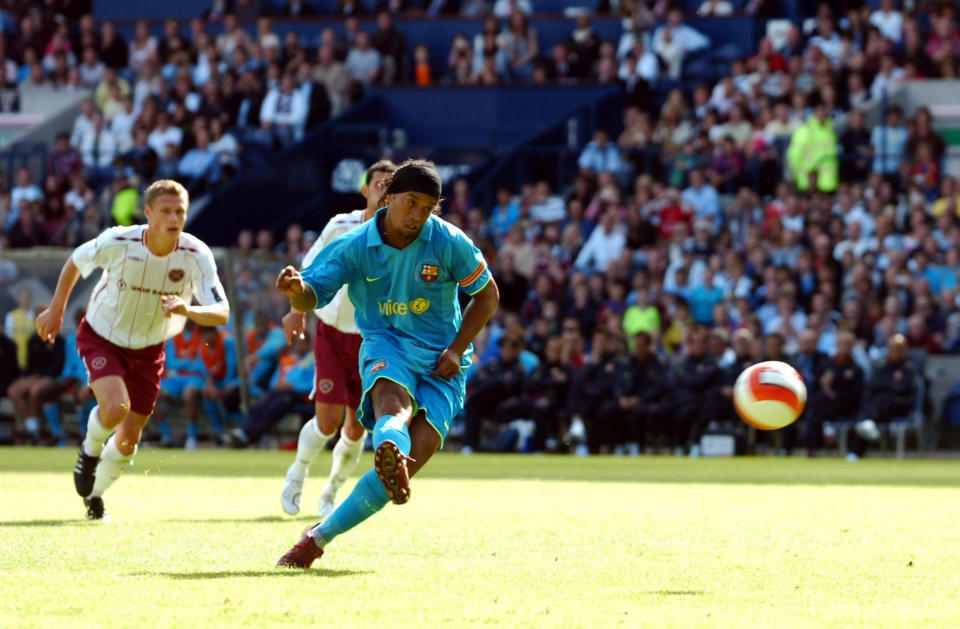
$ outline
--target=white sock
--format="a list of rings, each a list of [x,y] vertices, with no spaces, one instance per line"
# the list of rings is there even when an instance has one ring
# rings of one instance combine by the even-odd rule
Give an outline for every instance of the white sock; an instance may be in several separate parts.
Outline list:
[[[25,427],[27,431],[33,434],[39,433],[40,428],[40,424],[39,419],[35,416],[29,416],[24,421]]]
[[[99,406],[94,406],[89,415],[87,425],[87,431],[83,443],[83,452],[89,456],[100,456],[104,448],[104,443],[110,436],[113,432],[112,428],[105,428],[99,420]]]
[[[132,463],[138,447],[134,445],[134,451],[128,455],[121,454],[115,443],[116,435],[110,437],[101,454],[101,459],[96,468],[96,477],[91,497],[100,497]]]
[[[296,477],[302,480],[306,477],[310,467],[328,441],[335,433],[328,435],[323,434],[320,429],[315,415],[302,428],[299,434],[296,459],[288,471],[288,476]]]
[[[362,435],[358,440],[351,440],[342,430],[340,438],[334,448],[331,472],[326,485],[322,493],[329,496],[331,501],[339,489],[345,482],[361,457],[366,435]]]

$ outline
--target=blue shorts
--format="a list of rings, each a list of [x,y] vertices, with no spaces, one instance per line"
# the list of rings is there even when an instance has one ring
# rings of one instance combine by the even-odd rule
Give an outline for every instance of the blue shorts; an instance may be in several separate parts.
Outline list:
[[[174,375],[162,379],[160,387],[162,392],[173,397],[180,397],[188,386],[201,390],[205,387],[205,382],[204,378],[197,376],[188,376]]]
[[[441,445],[454,419],[463,409],[466,392],[466,374],[462,371],[450,380],[435,378],[423,372],[423,365],[418,369],[414,367],[408,357],[404,356],[399,348],[387,342],[365,340],[361,349],[361,366],[362,396],[357,418],[365,429],[373,432],[376,421],[370,392],[377,380],[384,378],[404,387],[413,400],[414,414],[422,410],[429,425],[434,428],[441,438]]]

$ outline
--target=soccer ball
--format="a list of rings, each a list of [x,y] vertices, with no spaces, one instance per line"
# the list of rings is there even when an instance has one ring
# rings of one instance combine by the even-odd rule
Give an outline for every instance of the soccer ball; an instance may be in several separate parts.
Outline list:
[[[801,376],[791,365],[777,361],[766,361],[754,365],[742,371],[735,384],[733,394],[734,405],[740,416],[749,424],[761,430],[774,430],[782,428],[794,422],[803,411],[807,397],[807,392]]]

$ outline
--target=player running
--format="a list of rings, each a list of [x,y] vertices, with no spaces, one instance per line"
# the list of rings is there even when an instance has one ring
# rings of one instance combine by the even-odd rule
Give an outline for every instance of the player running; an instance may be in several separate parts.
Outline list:
[[[356,410],[360,403],[361,384],[358,366],[361,337],[354,319],[354,309],[344,285],[328,304],[315,310],[317,320],[314,340],[315,374],[312,395],[315,405],[315,415],[301,429],[298,440],[296,458],[287,471],[281,495],[281,504],[286,513],[293,515],[299,512],[303,482],[311,465],[344,420],[339,440],[334,448],[330,475],[320,495],[319,515],[322,519],[332,513],[336,494],[360,459],[364,443],[364,428],[357,422]],[[366,171],[361,193],[366,200],[366,209],[337,215],[330,219],[320,236],[303,258],[303,268],[307,269],[321,250],[338,237],[357,227],[375,214],[381,194],[377,187],[380,182],[398,168],[391,160],[380,160]],[[295,336],[302,336],[306,323],[306,314],[292,309],[283,319],[284,332],[289,345]]]
[[[499,293],[479,249],[462,231],[432,214],[441,197],[441,178],[431,161],[407,161],[387,180],[381,208],[372,220],[327,245],[302,275],[290,265],[280,272],[276,288],[289,298],[293,309],[304,312],[329,302],[346,283],[363,339],[360,357],[363,396],[357,413],[360,423],[372,433],[375,447],[374,468],[365,474],[344,502],[324,522],[306,528],[300,541],[280,559],[277,566],[308,568],[334,538],[373,515],[390,501],[400,505],[410,500],[410,476],[415,474],[441,445],[455,415],[462,410],[465,394],[465,367],[471,363],[472,342],[498,306]],[[458,299],[458,287],[474,297],[461,315]]]
[[[97,404],[88,415],[86,434],[73,472],[77,493],[84,498],[88,519],[102,519],[105,515],[102,494],[132,463],[143,428],[153,411],[159,391],[165,341],[182,331],[188,318],[203,326],[226,324],[230,310],[218,277],[214,257],[205,243],[183,231],[189,203],[188,191],[174,180],[158,180],[147,188],[144,199],[147,225],[111,228],[77,248],[63,266],[51,305],[35,319],[39,337],[52,340],[59,333],[68,299],[81,273],[85,278],[98,267],[103,269],[77,333],[77,349],[84,362]],[[201,305],[188,305],[193,296]]]

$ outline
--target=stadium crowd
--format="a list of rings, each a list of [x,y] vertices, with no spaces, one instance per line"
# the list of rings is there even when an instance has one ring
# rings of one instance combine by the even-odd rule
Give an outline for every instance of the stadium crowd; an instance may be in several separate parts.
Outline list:
[[[459,2],[462,14],[485,19],[478,37],[455,36],[445,68],[432,66],[425,47],[406,42],[391,20],[412,7],[388,1],[371,35],[359,29],[360,2],[341,1],[347,37],[324,29],[315,47],[292,32],[278,33],[260,3],[242,0],[235,7],[218,1],[182,35],[171,21],[157,39],[143,22],[127,43],[110,23],[80,17],[76,31],[31,7],[0,46],[1,69],[21,79],[20,90],[40,85],[91,91],[71,132],[57,138],[41,188],[26,168],[0,197],[4,247],[79,244],[109,225],[136,222],[142,183],[166,175],[188,181],[196,194],[211,189],[242,167],[245,152],[268,151],[297,140],[309,127],[346,108],[369,84],[466,85],[573,82],[620,84],[624,93],[623,121],[609,121],[583,149],[573,181],[529,181],[519,188],[500,187],[494,207],[475,207],[467,181],[456,181],[443,207],[443,217],[461,226],[484,249],[501,290],[501,309],[480,338],[460,435],[464,448],[637,453],[656,445],[696,456],[703,431],[732,420],[731,385],[743,366],[762,359],[782,359],[798,367],[811,393],[804,419],[773,440],[775,449],[819,451],[840,421],[870,418],[882,424],[917,407],[925,354],[960,351],[960,189],[943,171],[946,145],[924,107],[907,116],[895,106],[884,107],[884,122],[868,129],[863,111],[906,81],[956,77],[960,37],[954,5],[934,5],[924,21],[884,0],[878,10],[857,6],[841,14],[824,2],[812,20],[761,40],[757,50],[733,61],[720,79],[691,84],[684,73],[711,45],[668,3],[614,2],[626,28],[618,41],[601,41],[585,13],[572,20],[569,40],[542,51],[524,0]],[[253,393],[293,390],[297,395],[270,396],[271,418],[301,407],[307,356],[286,348],[276,329],[284,304],[270,295],[270,265],[236,264],[237,291],[243,307]],[[203,409],[217,434],[237,411],[236,365],[226,332],[196,331],[208,341],[176,340],[169,367],[180,379],[166,394],[184,403],[191,427]],[[278,245],[269,231],[242,233],[236,246],[254,260],[276,253],[298,259],[316,236],[293,225]],[[29,301],[7,315],[6,331],[23,373],[56,379],[52,361],[37,358],[46,371],[35,375],[30,364]],[[10,378],[10,392],[29,390],[17,411],[33,433],[52,393]],[[700,13],[725,16],[733,7],[723,0],[706,0]],[[861,454],[875,431],[855,431],[851,455]],[[442,0],[419,7],[421,14],[454,10]],[[289,2],[288,15],[310,14],[309,2]],[[763,1],[736,7],[747,13],[765,12]],[[211,21],[223,24],[216,38],[205,31]],[[255,34],[239,27],[256,19]],[[491,420],[510,429],[491,431]]]

